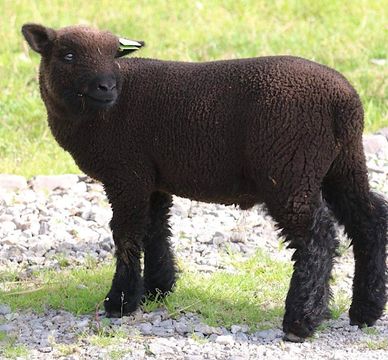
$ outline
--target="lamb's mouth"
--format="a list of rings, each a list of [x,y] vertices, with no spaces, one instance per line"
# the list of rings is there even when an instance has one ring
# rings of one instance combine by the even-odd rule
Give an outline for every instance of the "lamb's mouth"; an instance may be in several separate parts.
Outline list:
[[[117,99],[117,96],[100,98],[94,97],[88,94],[84,93],[83,94],[79,93],[80,94],[76,94],[80,97],[84,97],[87,98],[90,103],[95,106],[101,108],[106,108],[110,107],[114,105]]]

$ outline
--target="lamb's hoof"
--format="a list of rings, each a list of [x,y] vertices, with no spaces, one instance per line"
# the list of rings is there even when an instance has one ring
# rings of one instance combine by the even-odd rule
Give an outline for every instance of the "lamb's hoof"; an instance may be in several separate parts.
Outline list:
[[[352,304],[349,311],[350,325],[354,326],[358,326],[360,328],[368,327],[373,326],[376,322],[381,316],[383,311],[378,309],[380,307],[368,307],[362,304]]]
[[[297,342],[301,342],[306,338],[313,335],[315,327],[313,322],[309,319],[297,320],[290,320],[285,318],[283,322],[283,331],[285,335],[285,339],[290,341]]]
[[[298,336],[292,333],[286,333],[283,338],[286,341],[288,341],[296,343],[303,343],[305,340],[305,338]]]
[[[104,303],[105,313],[106,317],[113,318],[119,318],[123,316],[127,315],[135,311],[138,306],[140,301],[140,297],[131,297],[127,296],[122,292],[121,294],[110,291],[106,297]]]

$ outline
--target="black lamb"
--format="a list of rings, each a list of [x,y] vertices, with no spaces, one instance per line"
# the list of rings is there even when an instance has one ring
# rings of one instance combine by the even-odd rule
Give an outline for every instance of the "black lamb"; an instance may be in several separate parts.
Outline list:
[[[168,218],[173,194],[201,201],[238,205],[244,210],[258,203],[265,203],[271,216],[276,220],[294,253],[294,271],[286,301],[283,329],[288,340],[301,341],[311,335],[327,315],[330,296],[329,280],[338,243],[332,215],[343,225],[352,241],[356,265],[353,287],[353,298],[349,313],[351,324],[372,326],[382,314],[387,299],[386,287],[387,204],[383,198],[370,191],[362,142],[363,110],[358,94],[341,74],[325,66],[296,57],[279,56],[197,63],[120,57],[141,47],[144,43],[122,40],[110,33],[83,27],[67,27],[57,31],[37,24],[25,24],[21,31],[32,49],[41,55],[40,76],[40,91],[47,110],[49,126],[58,143],[71,154],[82,171],[103,183],[113,211],[111,226],[116,247],[117,266],[112,285],[104,304],[108,316],[119,316],[135,310],[143,296],[170,293],[176,279],[176,269],[169,241],[170,233]],[[140,255],[144,251],[144,268],[142,277]]]

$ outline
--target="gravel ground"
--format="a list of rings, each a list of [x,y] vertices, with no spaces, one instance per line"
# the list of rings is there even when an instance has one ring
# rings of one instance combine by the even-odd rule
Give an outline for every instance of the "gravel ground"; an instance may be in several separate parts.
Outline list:
[[[379,320],[373,330],[363,331],[349,325],[348,314],[343,314],[339,319],[326,322],[324,328],[312,339],[302,344],[283,342],[281,328],[275,328],[253,333],[243,324],[237,324],[228,329],[205,325],[196,314],[187,313],[176,319],[171,319],[163,308],[150,313],[138,312],[131,316],[111,321],[109,328],[115,335],[115,343],[102,347],[93,343],[91,335],[98,324],[93,316],[76,316],[67,312],[49,310],[43,314],[37,314],[31,311],[13,313],[7,305],[0,305],[0,332],[16,336],[16,344],[24,344],[28,350],[28,358],[35,359],[63,358],[74,359],[152,359],[277,359],[295,358],[323,359],[388,359],[388,314]],[[66,258],[70,266],[80,266],[92,258],[98,262],[110,262],[113,258],[113,242],[108,224],[111,214],[102,187],[83,176],[72,175],[55,177],[38,176],[27,183],[24,178],[0,176],[0,271],[14,269],[27,274],[34,269],[47,268],[60,269],[60,259]],[[279,246],[279,239],[271,219],[260,206],[244,212],[236,208],[212,204],[205,204],[174,197],[174,205],[171,212],[171,221],[173,232],[173,246],[179,260],[203,273],[229,268],[224,259],[228,250],[238,251],[244,257],[250,257],[258,248],[262,248],[272,257],[280,261],[290,261],[291,252]],[[388,196],[388,143],[384,134],[364,138],[372,188]],[[352,251],[345,251],[335,267],[336,284],[334,290],[350,294],[353,269]],[[340,238],[345,246],[349,242],[340,230]]]

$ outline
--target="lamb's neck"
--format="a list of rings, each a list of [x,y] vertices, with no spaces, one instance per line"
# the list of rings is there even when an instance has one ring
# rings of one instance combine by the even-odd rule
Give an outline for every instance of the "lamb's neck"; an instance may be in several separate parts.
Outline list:
[[[48,123],[52,133],[57,142],[66,150],[71,152],[75,139],[80,135],[81,124],[79,120],[67,115],[63,115],[55,114],[48,110]]]

